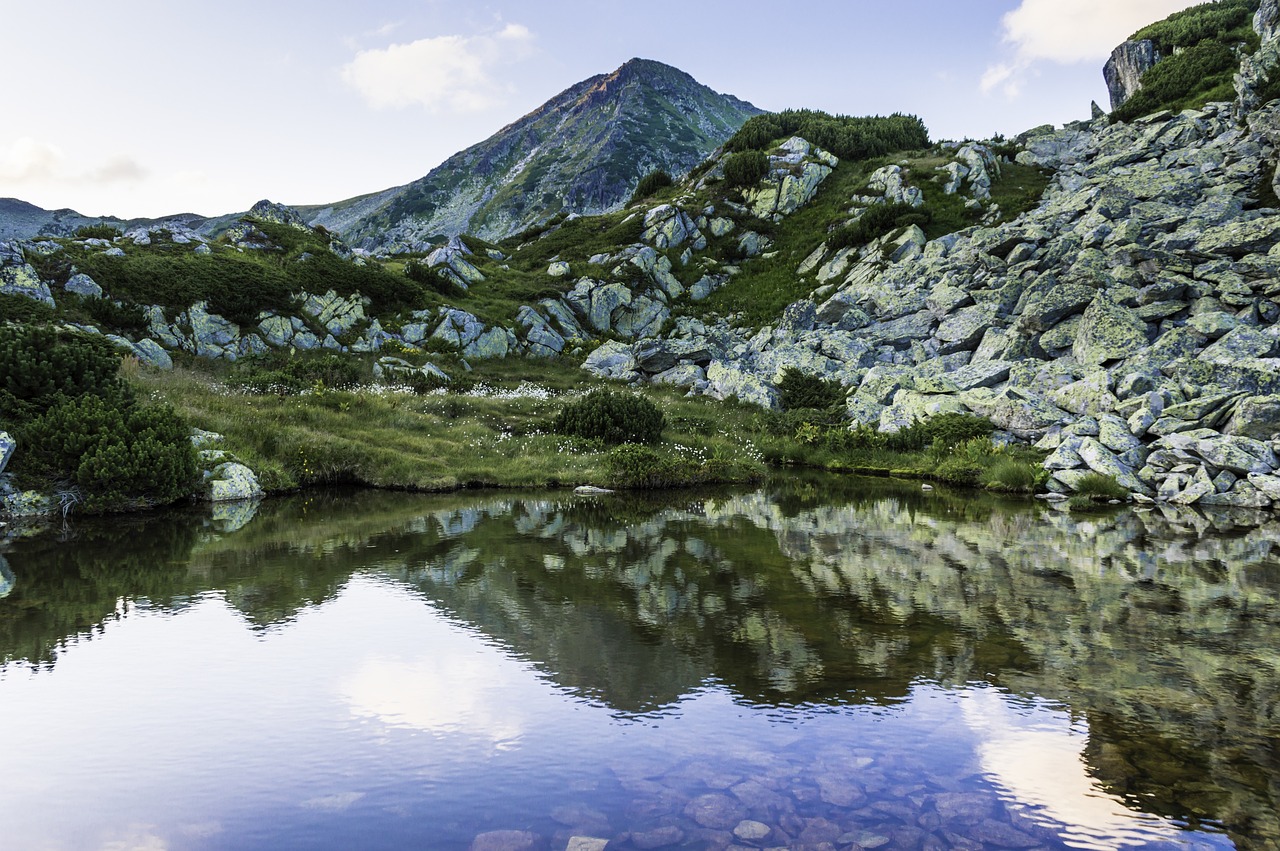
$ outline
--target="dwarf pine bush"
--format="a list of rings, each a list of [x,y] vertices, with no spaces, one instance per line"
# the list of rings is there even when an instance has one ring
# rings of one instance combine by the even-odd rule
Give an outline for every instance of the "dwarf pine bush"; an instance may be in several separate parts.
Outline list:
[[[650,401],[637,395],[606,390],[594,390],[586,396],[565,406],[555,420],[554,428],[558,433],[590,439],[597,439],[607,444],[638,443],[658,443],[665,424],[664,414]]]

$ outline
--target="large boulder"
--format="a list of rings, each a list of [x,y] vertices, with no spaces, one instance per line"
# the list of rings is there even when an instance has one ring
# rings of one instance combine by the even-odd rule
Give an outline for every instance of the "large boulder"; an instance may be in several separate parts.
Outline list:
[[[265,495],[253,471],[245,465],[232,461],[225,461],[206,473],[206,497],[213,502],[254,499]]]
[[[1151,40],[1125,41],[1115,49],[1104,67],[1104,76],[1109,92],[1112,110],[1118,109],[1141,88],[1141,77],[1160,61],[1161,57],[1154,44]]]
[[[20,295],[43,303],[50,307],[54,307],[55,303],[48,285],[40,279],[39,275],[33,267],[24,263],[19,265],[0,267],[0,294]]]
[[[1131,356],[1147,346],[1146,324],[1129,309],[1118,305],[1103,294],[1099,294],[1085,311],[1082,317],[1073,351],[1076,360],[1082,364],[1097,365]]]
[[[1258,440],[1275,440],[1280,433],[1280,396],[1270,395],[1243,398],[1237,403],[1234,413],[1225,430],[1228,435],[1252,438]]]
[[[0,430],[0,474],[3,474],[4,470],[12,457],[17,445],[15,439],[7,432]]]

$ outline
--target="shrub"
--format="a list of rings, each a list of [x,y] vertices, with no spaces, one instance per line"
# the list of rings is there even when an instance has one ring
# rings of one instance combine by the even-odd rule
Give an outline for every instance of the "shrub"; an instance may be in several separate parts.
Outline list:
[[[981,467],[962,458],[953,457],[940,462],[932,473],[933,477],[944,482],[965,486],[974,486],[979,483],[982,472]]]
[[[671,175],[663,170],[656,170],[641,178],[631,198],[631,203],[638,201],[651,196],[663,189],[674,185],[674,181]]]
[[[1013,493],[1034,493],[1041,484],[1045,475],[1043,468],[1034,463],[1009,458],[998,461],[987,471],[987,489]]]
[[[729,186],[737,188],[745,188],[753,186],[760,182],[769,172],[769,159],[762,151],[750,150],[733,154],[726,158],[724,165],[725,179]]]
[[[46,326],[0,326],[0,419],[16,425],[30,421],[61,402],[87,395],[113,399],[128,399],[128,389],[118,377],[120,359],[110,343],[101,338],[85,334],[61,332]]]
[[[844,403],[845,391],[839,382],[804,373],[793,367],[786,367],[777,384],[781,406],[784,411],[791,411],[803,409],[815,409],[824,410]]]
[[[113,226],[103,223],[93,225],[88,225],[81,227],[74,232],[75,239],[101,239],[112,240],[123,235],[121,230]]]
[[[1113,477],[1097,473],[1090,473],[1081,478],[1077,485],[1076,490],[1077,495],[1096,500],[1109,500],[1114,499],[1125,500],[1129,498],[1129,491],[1118,483]]]
[[[454,282],[445,277],[427,264],[425,260],[411,260],[405,264],[404,271],[405,275],[409,280],[430,290],[443,295],[460,295],[461,291]]]
[[[0,293],[0,321],[6,321],[18,323],[45,323],[53,321],[55,314],[55,310],[43,302],[32,299],[27,296],[9,293]]]
[[[939,440],[942,448],[949,448],[972,438],[989,437],[995,430],[994,424],[988,419],[968,414],[946,413],[915,421],[909,426],[887,437],[887,448],[896,451],[916,451],[932,446]]]
[[[97,326],[111,330],[122,331],[144,331],[148,326],[147,314],[141,306],[125,302],[118,302],[110,298],[94,297],[80,297],[80,304]]]
[[[320,385],[330,388],[345,388],[360,384],[365,375],[362,363],[358,358],[329,353],[311,356],[299,355],[286,359],[267,359],[262,366],[254,366],[240,384],[250,392],[287,394],[299,392],[309,387]],[[273,368],[265,364],[279,364]]]
[[[923,149],[929,146],[928,130],[920,119],[914,116],[897,114],[886,117],[863,117],[835,116],[816,110],[789,110],[781,112],[755,116],[748,120],[724,146],[727,151],[761,150],[777,139],[797,135],[843,159],[860,160],[883,155],[894,151]]]
[[[867,208],[857,220],[832,232],[827,239],[828,249],[837,250],[849,247],[860,247],[899,228],[916,224],[924,226],[930,223],[932,218],[928,211],[921,208],[914,208],[905,203],[877,204]]]
[[[192,492],[198,480],[196,453],[187,436],[188,428],[168,406],[137,405],[121,400],[88,395],[60,402],[20,429],[17,435],[23,450],[19,457],[21,474],[51,481],[68,481],[78,489],[86,509],[99,512],[133,502],[160,504],[171,502]]]
[[[683,475],[679,464],[669,455],[648,447],[630,444],[617,447],[610,452],[606,459],[606,467],[610,483],[616,487],[637,488],[659,488],[684,483],[688,477]]]
[[[553,427],[558,433],[590,439],[598,439],[607,444],[636,443],[657,443],[665,425],[664,415],[652,402],[640,396],[604,390],[595,390],[584,397],[565,406],[556,419]]]

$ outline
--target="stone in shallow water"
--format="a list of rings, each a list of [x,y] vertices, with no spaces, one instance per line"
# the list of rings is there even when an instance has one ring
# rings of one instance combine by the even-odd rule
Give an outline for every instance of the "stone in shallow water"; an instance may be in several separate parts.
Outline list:
[[[770,835],[772,829],[769,825],[753,820],[743,820],[733,830],[734,836],[743,841],[759,841],[763,840]]]
[[[565,851],[604,851],[610,840],[600,838],[579,836],[573,836],[569,840]]]
[[[821,843],[834,843],[845,831],[837,824],[824,818],[805,819],[805,825],[797,838],[798,843],[802,845],[817,845]]]
[[[631,843],[636,847],[645,851],[666,847],[682,842],[685,837],[684,831],[674,826],[666,826],[631,834]]]
[[[975,823],[992,815],[996,807],[997,799],[992,795],[980,792],[957,792],[953,793],[941,793],[935,796],[934,803],[939,815],[945,820]]]
[[[831,775],[826,775],[816,778],[819,785],[821,801],[839,807],[855,807],[861,805],[866,799],[866,795],[860,787],[843,776]]]
[[[530,851],[538,846],[539,842],[538,835],[528,831],[506,830],[499,830],[483,833],[475,837],[470,847],[471,851]]]
[[[1009,848],[1016,849],[1037,847],[1042,844],[1038,839],[1007,824],[993,819],[986,819],[968,830],[967,834],[969,838],[976,840],[986,847]]]
[[[609,832],[611,828],[608,817],[604,813],[582,804],[557,807],[551,811],[552,819],[565,826],[582,830],[586,832],[601,833]]]
[[[715,829],[729,829],[733,827],[747,815],[745,808],[735,799],[723,794],[706,794],[693,799],[685,808],[685,814],[703,827]]]

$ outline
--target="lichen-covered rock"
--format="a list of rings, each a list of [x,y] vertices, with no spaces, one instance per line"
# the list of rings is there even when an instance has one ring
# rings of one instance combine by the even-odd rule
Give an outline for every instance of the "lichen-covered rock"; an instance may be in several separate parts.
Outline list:
[[[327,332],[335,337],[340,337],[352,330],[355,326],[365,320],[364,307],[368,300],[355,296],[347,297],[339,296],[335,291],[331,290],[323,295],[307,295],[302,307],[303,312],[316,320]]]
[[[103,296],[103,289],[89,275],[78,273],[71,276],[63,287],[65,291],[91,298],[99,298]]]
[[[1129,357],[1147,346],[1146,324],[1129,309],[1116,304],[1103,294],[1099,294],[1085,311],[1082,317],[1073,351],[1076,360],[1082,364],[1096,365]]]
[[[1225,431],[1228,435],[1252,438],[1261,441],[1278,439],[1280,432],[1280,396],[1274,395],[1250,396],[1239,399]]]
[[[26,297],[43,303],[50,307],[54,307],[55,303],[48,284],[41,280],[35,269],[27,263],[17,265],[0,267],[0,294],[17,295]]]
[[[571,274],[571,268],[569,263],[564,261],[556,261],[550,263],[547,270],[547,274],[551,277],[555,278],[559,278],[567,276]]]
[[[631,381],[639,376],[636,360],[629,345],[621,342],[611,340],[604,343],[588,355],[582,368],[601,378]]]
[[[691,218],[683,211],[673,205],[663,204],[648,211],[645,216],[642,240],[661,250],[678,247],[688,242],[693,243],[696,250],[706,247],[706,241]]]
[[[15,517],[35,517],[51,514],[56,510],[56,504],[51,496],[34,491],[26,491],[17,487],[13,480],[12,474],[0,474],[0,515]]]
[[[713,361],[706,371],[708,386],[707,395],[720,400],[735,397],[744,402],[755,404],[768,408],[776,408],[778,404],[778,391],[773,385],[763,380],[755,374],[723,361]]]
[[[245,465],[232,461],[227,461],[219,464],[205,473],[206,488],[206,498],[213,502],[217,502],[258,498],[264,495],[254,472]]]
[[[438,310],[442,320],[430,337],[459,349],[464,349],[476,341],[485,331],[485,326],[477,317],[465,311],[453,308],[442,307]]]
[[[1114,50],[1104,67],[1104,76],[1109,92],[1112,111],[1121,106],[1141,88],[1141,77],[1160,61],[1161,57],[1152,40],[1125,41]]]

